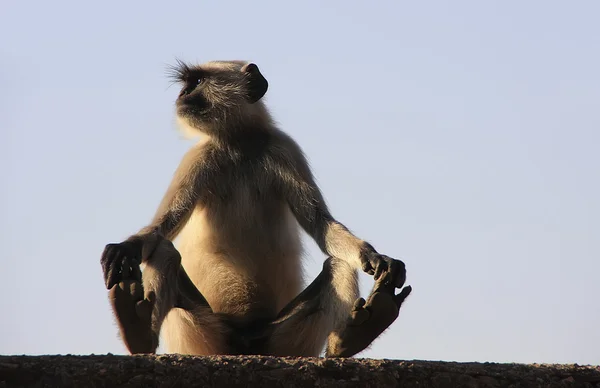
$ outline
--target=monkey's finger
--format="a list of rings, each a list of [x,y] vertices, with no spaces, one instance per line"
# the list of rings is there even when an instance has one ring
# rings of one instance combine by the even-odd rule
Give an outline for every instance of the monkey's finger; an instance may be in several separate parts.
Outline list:
[[[121,268],[121,273],[122,279],[129,279],[130,275],[131,260],[127,257],[126,256],[123,260],[123,262]]]
[[[133,259],[128,256],[123,260],[122,273],[122,279],[131,279],[136,281],[141,282],[142,277],[141,276],[141,271],[138,262],[134,259]]]
[[[373,275],[375,271],[371,264],[368,260],[364,260],[361,264],[363,271],[370,275]]]
[[[105,268],[103,268],[103,278],[105,285],[107,289],[110,289],[112,286],[109,281],[109,275],[110,269],[108,266]]]
[[[104,266],[106,263],[106,261],[113,257],[113,252],[115,248],[114,244],[107,244],[105,247],[101,256],[101,262]]]
[[[150,292],[146,293],[145,299],[153,306],[156,300],[156,293],[153,291],[148,291]]]
[[[108,268],[103,266],[103,280],[105,284],[105,287],[106,285],[108,289]]]
[[[140,267],[137,263],[133,263],[135,264],[132,264],[131,271],[130,275],[132,279],[137,281],[140,282],[142,281],[142,275]]]
[[[101,258],[101,264],[103,271],[103,275],[105,283],[109,290],[113,285],[109,285],[109,279],[111,270],[114,260],[114,256],[112,253],[112,249],[111,245],[106,247]]]
[[[382,259],[381,259],[377,262],[374,274],[374,279],[377,280],[379,279],[382,274],[388,270],[388,266],[386,262]]]
[[[380,280],[381,285],[382,283],[382,288],[387,290],[392,293],[394,292],[395,288],[401,288],[405,281],[405,276],[404,272],[399,270],[396,266],[393,266],[391,270],[383,274],[382,278]]]
[[[408,296],[409,296],[412,291],[412,287],[409,285],[404,288],[403,288],[399,294],[394,296],[394,300],[395,302],[399,309],[403,303]]]
[[[112,263],[109,268],[107,272],[106,279],[107,277],[106,284],[107,288],[110,289],[116,284],[118,283],[117,279],[120,271],[120,269],[116,268],[115,263]]]
[[[395,282],[394,284],[395,288],[399,288],[403,286],[406,280],[406,276],[405,272],[403,272],[401,273],[395,277]]]
[[[379,280],[375,283],[375,291],[380,292],[384,292],[393,295],[395,291],[395,285],[394,287],[395,281],[394,274],[392,271],[388,271],[383,273]]]
[[[356,311],[362,309],[366,303],[365,299],[361,297],[362,298],[359,298],[354,302],[353,309],[351,310]]]
[[[383,288],[393,293],[396,288],[400,288],[403,286],[406,279],[406,271],[404,263],[401,261],[397,260],[384,256],[386,260],[388,268],[388,271],[383,274],[383,277],[380,282],[384,286]]]
[[[109,271],[108,280],[108,285],[109,289],[113,285],[119,283],[122,279],[127,278],[123,276],[124,271],[128,276],[130,267],[129,262],[130,262],[126,257],[122,258],[117,250],[115,254],[114,258],[111,263]]]
[[[405,263],[399,260],[395,260],[395,262],[397,270],[395,271],[394,278],[394,287],[399,288],[403,286],[406,280],[406,268]]]
[[[117,262],[118,254],[113,249],[109,254],[106,259],[106,264],[105,275],[107,283],[107,287],[110,288],[116,283],[115,278],[118,273],[120,269]]]
[[[133,299],[137,301],[139,300],[143,300],[144,292],[142,284],[138,282],[128,280],[129,284],[129,293]]]

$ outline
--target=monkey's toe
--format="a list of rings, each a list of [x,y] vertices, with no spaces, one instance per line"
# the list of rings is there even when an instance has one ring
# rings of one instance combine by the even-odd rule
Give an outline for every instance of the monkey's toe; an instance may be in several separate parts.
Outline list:
[[[152,332],[151,319],[152,311],[154,304],[152,298],[144,299],[144,294],[142,284],[136,281],[128,280],[114,285],[109,292],[109,299],[113,310],[115,314],[121,335],[128,349],[132,354],[145,353],[154,353],[156,349],[158,342],[157,336]]]
[[[355,302],[353,307],[348,325],[353,326],[358,326],[362,324],[368,320],[370,316],[370,312],[365,307],[366,301],[362,298],[358,298]]]

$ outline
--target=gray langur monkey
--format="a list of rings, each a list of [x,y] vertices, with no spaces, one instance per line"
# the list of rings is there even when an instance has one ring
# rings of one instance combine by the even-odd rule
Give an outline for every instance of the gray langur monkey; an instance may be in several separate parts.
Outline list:
[[[403,262],[378,253],[369,243],[358,238],[331,215],[301,149],[295,141],[276,127],[262,100],[269,85],[255,64],[238,61],[216,61],[197,66],[178,62],[172,73],[183,87],[176,101],[176,116],[180,127],[201,133],[203,137],[183,158],[151,223],[121,243],[107,244],[101,258],[106,286],[122,339],[131,353],[155,353],[161,336],[167,352],[198,355],[219,354],[257,354],[279,356],[319,356],[324,349],[326,357],[350,357],[365,349],[397,318],[401,304],[411,292],[411,286],[403,287],[407,273]],[[328,257],[316,279],[302,291],[301,229],[309,234]],[[358,269],[374,276],[375,286],[367,300],[359,298]],[[179,240],[177,250],[172,242],[177,236]]]

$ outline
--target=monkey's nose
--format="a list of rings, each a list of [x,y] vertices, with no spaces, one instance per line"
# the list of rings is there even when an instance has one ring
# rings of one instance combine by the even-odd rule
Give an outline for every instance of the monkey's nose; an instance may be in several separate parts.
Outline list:
[[[181,90],[181,91],[178,97],[179,98],[180,98],[191,93],[194,89],[196,87],[189,85],[185,87]]]

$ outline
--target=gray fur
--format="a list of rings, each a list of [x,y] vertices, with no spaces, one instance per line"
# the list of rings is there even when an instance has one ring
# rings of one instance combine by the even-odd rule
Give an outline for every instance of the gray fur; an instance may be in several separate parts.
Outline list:
[[[328,354],[335,355],[335,346],[348,321],[358,294],[357,270],[361,268],[371,274],[391,271],[391,261],[385,261],[369,244],[355,236],[332,216],[315,181],[303,152],[294,140],[276,127],[261,99],[268,85],[256,67],[238,61],[228,62],[220,61],[194,67],[180,63],[174,74],[184,86],[176,104],[179,124],[201,134],[204,138],[185,155],[151,223],[121,245],[113,244],[114,252],[142,252],[141,261],[147,264],[142,276],[145,295],[153,294],[152,329],[156,336],[161,329],[167,352],[194,354],[255,353],[297,356],[318,356],[329,340]],[[302,274],[300,233],[302,229],[315,239],[322,251],[330,257],[321,275],[301,294]],[[199,292],[195,297],[206,301],[191,308],[177,308],[179,269],[187,274]],[[402,274],[391,280],[400,287],[404,276],[402,263]],[[179,236],[177,250],[168,244]],[[104,255],[103,264],[116,262]],[[104,273],[115,275],[112,267]]]

